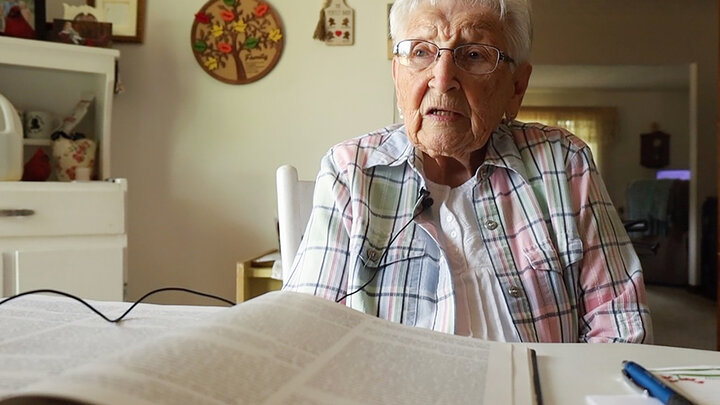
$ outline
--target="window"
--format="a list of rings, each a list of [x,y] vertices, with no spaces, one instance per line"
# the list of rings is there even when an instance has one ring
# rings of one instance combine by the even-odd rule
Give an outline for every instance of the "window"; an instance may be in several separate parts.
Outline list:
[[[602,107],[522,107],[516,119],[523,122],[537,122],[547,125],[565,128],[589,145],[599,171],[603,167],[603,149],[613,139],[615,131],[616,115],[616,108]]]

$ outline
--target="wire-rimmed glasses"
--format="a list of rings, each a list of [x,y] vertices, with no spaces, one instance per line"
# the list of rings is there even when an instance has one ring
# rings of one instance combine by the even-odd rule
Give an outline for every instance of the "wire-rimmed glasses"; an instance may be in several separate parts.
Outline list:
[[[439,58],[441,51],[447,50],[452,53],[454,62],[460,69],[473,74],[488,74],[493,72],[501,61],[508,63],[514,63],[513,59],[495,46],[478,43],[469,43],[460,45],[454,48],[442,48],[431,42],[417,39],[408,39],[397,42],[394,48],[394,52],[400,64],[418,70],[422,70],[430,66]]]

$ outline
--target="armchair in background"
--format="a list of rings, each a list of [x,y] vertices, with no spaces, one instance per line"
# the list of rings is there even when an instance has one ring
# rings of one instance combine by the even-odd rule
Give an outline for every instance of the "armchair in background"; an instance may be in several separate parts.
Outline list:
[[[289,278],[291,267],[310,216],[312,208],[314,181],[298,181],[298,173],[296,168],[290,165],[284,165],[277,169],[276,174],[279,238],[281,262],[283,274],[283,282]]]
[[[639,257],[643,268],[645,281],[651,284],[688,285],[688,240],[689,218],[689,182],[685,180],[673,180],[665,179],[655,180],[648,179],[632,181],[626,191],[626,227],[633,221],[646,224],[642,229],[629,228],[628,233]]]

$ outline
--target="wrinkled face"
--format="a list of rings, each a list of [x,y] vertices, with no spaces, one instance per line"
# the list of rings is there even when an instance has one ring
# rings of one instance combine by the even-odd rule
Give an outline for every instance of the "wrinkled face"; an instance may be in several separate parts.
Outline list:
[[[460,159],[483,147],[505,113],[513,117],[517,114],[530,74],[530,66],[526,64],[515,68],[514,74],[509,63],[501,61],[492,73],[480,75],[471,74],[460,69],[454,63],[451,52],[443,50],[436,62],[423,70],[417,70],[400,64],[395,57],[393,61],[393,73],[399,108],[404,118],[408,136],[415,146],[432,157],[444,156]],[[410,39],[420,39],[432,42],[443,48],[453,48],[459,45],[472,42],[492,45],[507,53],[507,48],[502,26],[494,12],[484,7],[467,8],[454,2],[443,2],[437,6],[425,5],[417,9],[410,15],[405,30],[397,40]]]

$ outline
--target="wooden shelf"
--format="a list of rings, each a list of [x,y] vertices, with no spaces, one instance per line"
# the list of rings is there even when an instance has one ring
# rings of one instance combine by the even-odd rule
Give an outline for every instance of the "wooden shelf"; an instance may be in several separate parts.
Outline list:
[[[52,145],[52,140],[50,139],[29,139],[25,138],[27,139],[23,139],[23,145],[26,146],[48,146]]]

